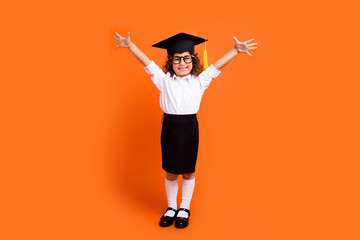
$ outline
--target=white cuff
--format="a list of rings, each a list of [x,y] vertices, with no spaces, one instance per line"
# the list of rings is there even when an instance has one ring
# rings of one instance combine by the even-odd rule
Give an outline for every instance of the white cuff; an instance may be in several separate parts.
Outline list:
[[[150,74],[154,74],[159,67],[157,66],[153,60],[151,60],[151,63],[149,65],[145,66],[144,67],[145,71],[149,74],[152,75]]]
[[[205,70],[208,75],[212,78],[216,78],[221,72],[221,71],[216,69],[213,65],[213,64],[211,65]]]

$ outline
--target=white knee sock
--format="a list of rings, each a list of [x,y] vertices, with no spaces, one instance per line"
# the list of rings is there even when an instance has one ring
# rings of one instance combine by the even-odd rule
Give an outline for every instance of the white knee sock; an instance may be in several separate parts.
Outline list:
[[[194,178],[190,180],[183,179],[182,182],[182,201],[180,207],[181,208],[191,209],[190,208],[190,204],[194,189],[195,183],[195,178]],[[179,211],[178,215],[176,216],[180,217],[184,217],[186,218],[188,217],[188,213],[184,211]]]
[[[168,207],[170,207],[176,209],[177,209],[177,202],[178,184],[178,180],[168,180],[165,176],[165,185],[167,197],[168,203]],[[164,215],[171,217],[172,217],[176,214],[175,213],[174,211],[170,211],[168,210]]]

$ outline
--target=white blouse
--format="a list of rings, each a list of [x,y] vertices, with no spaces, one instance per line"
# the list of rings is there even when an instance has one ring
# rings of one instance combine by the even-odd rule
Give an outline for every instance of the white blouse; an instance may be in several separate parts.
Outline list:
[[[170,114],[194,114],[198,112],[202,96],[204,92],[209,86],[212,80],[218,76],[222,72],[218,70],[212,65],[210,66],[196,77],[190,74],[184,77],[180,78],[174,74],[172,78],[169,73],[164,73],[152,60],[150,64],[144,67],[146,72],[150,75],[153,82],[160,92],[160,106],[163,112]]]

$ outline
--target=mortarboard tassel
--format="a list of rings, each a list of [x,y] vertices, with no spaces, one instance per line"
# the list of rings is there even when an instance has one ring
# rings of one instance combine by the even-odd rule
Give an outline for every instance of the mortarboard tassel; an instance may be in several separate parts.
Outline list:
[[[203,59],[203,70],[206,70],[208,68],[207,53],[206,46],[206,42],[203,44],[205,44],[204,48]]]

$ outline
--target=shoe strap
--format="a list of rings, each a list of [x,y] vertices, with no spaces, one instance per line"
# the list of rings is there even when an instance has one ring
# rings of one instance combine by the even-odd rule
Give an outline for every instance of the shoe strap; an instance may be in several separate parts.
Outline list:
[[[190,213],[189,209],[184,208],[180,208],[176,211],[178,212],[182,210],[183,211],[187,212],[190,217]]]
[[[169,206],[166,210],[166,211],[170,210],[175,212],[176,214],[177,211],[178,210],[170,207]]]

